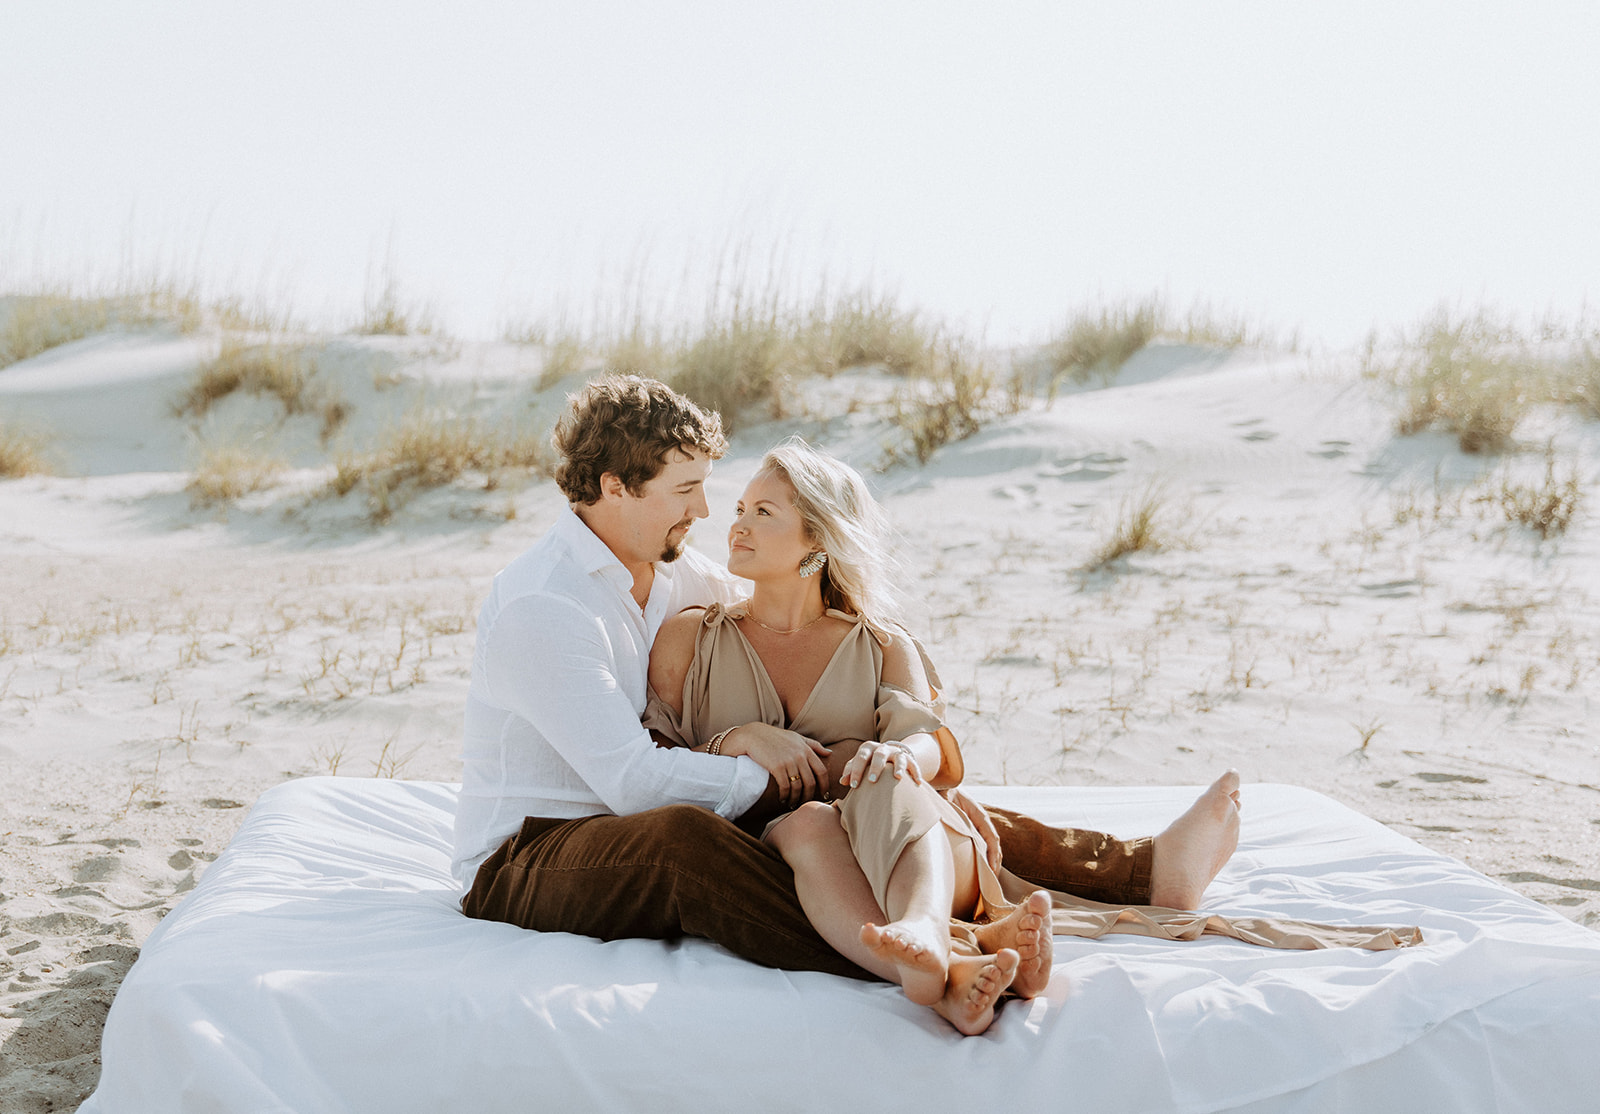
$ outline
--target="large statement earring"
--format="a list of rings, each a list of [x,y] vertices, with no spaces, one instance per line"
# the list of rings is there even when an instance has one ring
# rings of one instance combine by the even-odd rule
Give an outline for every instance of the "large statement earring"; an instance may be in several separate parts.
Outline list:
[[[828,559],[826,552],[818,550],[811,553],[799,563],[798,572],[800,577],[805,578],[812,576],[824,567]]]

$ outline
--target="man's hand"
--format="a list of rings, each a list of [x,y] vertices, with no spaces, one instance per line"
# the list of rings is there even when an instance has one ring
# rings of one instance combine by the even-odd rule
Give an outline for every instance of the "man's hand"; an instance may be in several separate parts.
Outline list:
[[[827,759],[830,753],[827,747],[798,733],[763,723],[750,723],[736,728],[725,737],[720,752],[725,755],[748,755],[770,774],[776,783],[779,802],[784,809],[793,809],[805,801],[819,798],[828,784]]]

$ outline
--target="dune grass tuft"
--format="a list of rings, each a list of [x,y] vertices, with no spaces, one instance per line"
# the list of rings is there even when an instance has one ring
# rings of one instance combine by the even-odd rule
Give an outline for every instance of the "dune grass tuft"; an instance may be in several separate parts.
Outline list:
[[[1157,337],[1164,323],[1164,311],[1159,299],[1148,298],[1137,302],[1081,310],[1072,315],[1043,347],[1042,355],[1052,388],[1063,381],[1079,384],[1089,383],[1097,377],[1108,382],[1130,358]]]
[[[808,372],[829,376],[847,368],[876,365],[904,378],[937,372],[941,328],[928,322],[918,311],[901,307],[892,296],[862,288],[847,291],[832,301],[820,294],[799,331]]]
[[[1547,450],[1544,477],[1537,481],[1517,481],[1508,475],[1500,478],[1481,499],[1498,507],[1508,523],[1520,525],[1537,533],[1542,540],[1565,533],[1582,506],[1584,491],[1578,468],[1575,463],[1563,474],[1558,474],[1556,456],[1553,450]]]
[[[1562,400],[1575,409],[1587,420],[1600,422],[1600,345],[1593,341],[1588,341],[1568,365],[1566,378],[1562,392]]]
[[[477,419],[419,408],[407,414],[400,423],[390,428],[369,452],[341,454],[324,494],[341,498],[360,486],[365,491],[372,521],[384,522],[417,491],[449,485],[471,474],[480,474],[485,491],[498,487],[507,471],[551,475],[555,459],[547,437],[505,427],[489,425]]]
[[[13,298],[0,333],[0,367],[31,358],[53,348],[107,330],[113,319],[113,306],[109,298],[77,298],[66,295],[42,294]]]
[[[994,378],[985,362],[959,342],[949,339],[939,347],[939,364],[931,376],[920,378],[895,394],[890,422],[903,436],[903,444],[888,446],[881,465],[884,469],[914,460],[919,466],[926,464],[941,447],[974,436],[997,411],[992,401]]]
[[[0,421],[0,478],[16,478],[49,472],[46,438],[39,433]]]
[[[408,336],[413,335],[434,336],[440,333],[439,324],[431,307],[425,303],[413,301],[403,296],[401,283],[391,257],[377,275],[369,271],[361,317],[353,329],[356,334],[371,336]]]
[[[316,379],[317,361],[307,345],[271,342],[254,344],[233,336],[224,336],[217,356],[199,367],[194,384],[173,406],[178,416],[202,417],[213,406],[235,392],[277,397],[288,415],[317,413],[322,419],[321,436],[325,442],[346,420],[351,409],[345,399]]]
[[[1396,366],[1383,372],[1403,393],[1397,431],[1405,436],[1433,428],[1455,434],[1464,453],[1500,452],[1513,446],[1515,430],[1536,403],[1552,400],[1551,382],[1533,357],[1526,341],[1511,324],[1482,311],[1457,317],[1442,309],[1425,322],[1408,340],[1405,353]]]
[[[1158,551],[1171,545],[1174,541],[1169,524],[1170,516],[1166,490],[1158,483],[1154,483],[1137,493],[1126,497],[1121,504],[1110,534],[1082,568],[1087,572],[1099,572],[1133,552]]]
[[[1397,390],[1401,407],[1395,429],[1404,436],[1435,428],[1456,435],[1463,452],[1503,452],[1517,447],[1516,430],[1536,407],[1556,405],[1571,407],[1589,420],[1600,420],[1600,353],[1595,336],[1578,326],[1545,319],[1529,331],[1485,309],[1456,314],[1441,308],[1408,334],[1403,334],[1400,356],[1390,362],[1369,368],[1371,373]]]
[[[246,446],[235,444],[201,446],[191,479],[186,488],[195,506],[208,506],[229,503],[245,495],[270,487],[284,468],[283,462]]]

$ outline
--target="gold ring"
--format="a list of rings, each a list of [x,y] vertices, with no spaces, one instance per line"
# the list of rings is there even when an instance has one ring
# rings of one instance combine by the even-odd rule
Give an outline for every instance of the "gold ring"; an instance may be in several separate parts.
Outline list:
[[[792,783],[798,782],[800,779],[796,776],[790,775],[788,780]]]

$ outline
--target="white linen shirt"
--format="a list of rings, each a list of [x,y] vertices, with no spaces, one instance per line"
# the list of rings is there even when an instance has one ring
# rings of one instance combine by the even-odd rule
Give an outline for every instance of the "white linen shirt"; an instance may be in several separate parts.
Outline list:
[[[711,756],[680,748],[658,748],[639,720],[646,706],[649,649],[663,621],[685,607],[737,600],[731,577],[720,566],[689,548],[672,564],[657,562],[650,595],[642,610],[631,596],[633,577],[599,537],[568,508],[544,536],[497,575],[478,616],[476,645],[465,711],[462,788],[456,820],[453,871],[466,890],[483,860],[518,830],[526,816],[569,818],[600,814],[626,815],[673,803],[696,804],[733,819],[752,807],[766,789],[768,773],[749,757]]]

